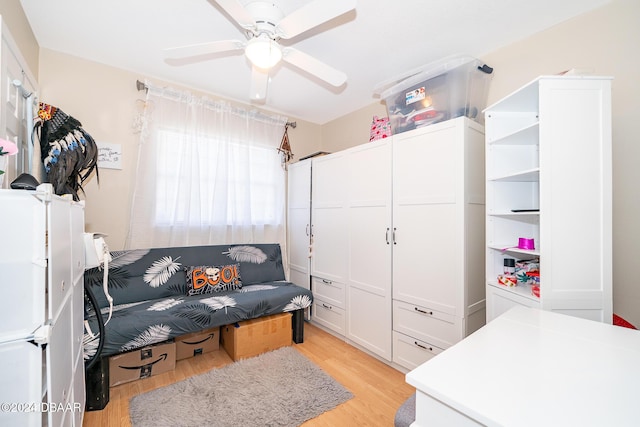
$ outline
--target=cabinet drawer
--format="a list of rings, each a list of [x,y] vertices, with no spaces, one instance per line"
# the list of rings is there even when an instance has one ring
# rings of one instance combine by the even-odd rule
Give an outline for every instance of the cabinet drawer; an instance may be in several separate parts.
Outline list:
[[[312,277],[312,291],[314,295],[314,298],[318,298],[331,305],[343,309],[345,308],[345,285],[342,283],[329,280],[317,277]]]
[[[539,308],[540,305],[538,301],[531,300],[523,295],[519,295],[507,289],[503,289],[492,285],[487,285],[486,290],[487,318],[487,322],[491,321],[515,306],[523,305],[523,306]]]
[[[409,336],[415,337],[423,341],[432,343],[442,348],[447,348],[463,338],[461,320],[451,315],[433,310],[429,308],[394,300],[393,305],[393,330],[397,331]]]
[[[345,335],[345,314],[344,310],[329,303],[315,298],[313,304],[312,321],[317,323],[342,335]]]
[[[443,349],[428,343],[405,335],[394,331],[393,334],[393,362],[410,370],[413,370],[436,355],[442,352]]]

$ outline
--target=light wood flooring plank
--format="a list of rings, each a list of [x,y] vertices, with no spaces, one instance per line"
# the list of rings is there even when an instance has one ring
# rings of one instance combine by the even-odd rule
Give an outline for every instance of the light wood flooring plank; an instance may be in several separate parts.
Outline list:
[[[303,427],[366,426],[392,426],[396,411],[409,396],[416,390],[406,383],[404,374],[306,321],[304,343],[292,345],[295,349],[315,363],[354,394],[354,398],[332,410],[304,423]],[[130,426],[129,409],[129,399],[134,396],[223,366],[233,362],[222,348],[217,351],[178,361],[175,370],[148,378],[120,385],[110,389],[110,401],[104,410],[85,412],[83,427],[93,427]]]

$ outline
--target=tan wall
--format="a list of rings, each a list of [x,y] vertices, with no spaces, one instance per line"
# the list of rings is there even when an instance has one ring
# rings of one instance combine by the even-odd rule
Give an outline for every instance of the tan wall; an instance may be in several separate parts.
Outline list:
[[[136,91],[135,82],[139,76],[131,73],[42,48],[40,58],[40,77],[41,101],[58,107],[81,122],[85,130],[98,142],[121,144],[123,170],[99,169],[99,186],[95,177],[91,178],[85,186],[86,196],[85,216],[86,220],[86,230],[92,232],[103,232],[108,234],[107,242],[112,249],[122,249],[129,217],[130,199],[137,157],[137,139],[132,127],[134,113],[137,99],[143,98],[144,93]]]
[[[614,311],[640,327],[640,286],[635,283],[635,236],[639,235],[640,200],[636,188],[640,181],[640,168],[635,165],[640,157],[640,148],[633,124],[640,113],[640,84],[638,84],[640,57],[637,55],[637,42],[640,40],[640,3],[637,0],[613,0],[609,5],[566,22],[514,44],[488,53],[480,58],[496,69],[489,94],[489,103],[499,99],[541,74],[551,74],[570,68],[591,68],[597,74],[611,75],[616,77],[613,84],[613,167],[614,167]],[[84,127],[99,141],[123,144],[124,163],[123,170],[101,170],[101,183],[98,188],[94,178],[87,184],[87,229],[109,233],[108,242],[113,249],[123,248],[138,146],[131,127],[136,102],[143,94],[135,89],[135,79],[143,79],[144,76],[44,50],[40,53],[39,67],[36,65],[31,72],[40,74],[41,100],[56,105],[83,122]],[[369,106],[321,126],[297,120],[298,127],[289,131],[294,160],[319,150],[333,152],[369,141],[369,128],[373,115],[386,115],[384,104],[374,102]],[[29,64],[39,64],[33,36],[19,7],[19,0],[1,0],[0,11]],[[579,260],[567,260],[568,268],[579,268]]]
[[[289,128],[288,134],[289,136],[291,148],[294,155],[291,162],[296,162],[301,158],[311,154],[322,150],[322,126],[317,124],[316,124],[291,118],[288,120],[297,122],[297,126],[295,129]]]
[[[495,69],[489,93],[489,105],[542,74],[554,74],[570,68],[590,69],[596,74],[613,76],[613,192],[613,225],[614,311],[640,328],[640,286],[636,278],[635,265],[637,254],[636,240],[640,233],[640,199],[638,189],[640,181],[640,168],[637,163],[640,158],[640,138],[634,124],[640,116],[640,57],[637,53],[640,36],[640,3],[636,0],[614,0],[609,5],[580,16],[523,40],[484,55],[480,58]],[[379,104],[375,103],[368,109],[360,110],[326,124],[323,128],[323,150],[335,151],[357,145],[362,142],[362,135],[368,132],[371,119],[369,112],[378,111]],[[567,260],[567,268],[580,268],[580,260]],[[579,152],[575,159],[579,162]]]
[[[39,55],[39,47],[34,35],[21,6],[19,0],[0,0],[0,14],[3,24],[7,26],[10,33],[24,58],[31,73],[37,78]]]
[[[66,113],[81,121],[85,130],[98,142],[122,145],[122,170],[99,168],[99,182],[94,176],[85,185],[86,199],[86,231],[108,233],[107,242],[113,250],[123,249],[130,215],[130,205],[138,155],[138,135],[133,128],[133,119],[143,104],[145,93],[136,90],[136,80],[144,81],[145,77],[134,73],[42,48],[40,58],[40,77],[41,101],[59,107]],[[290,143],[296,159],[310,153],[321,150],[321,126],[292,118],[288,119],[297,123],[297,127],[289,131]],[[150,80],[159,87],[168,84],[163,82]]]
[[[373,116],[387,117],[386,106],[382,103],[374,103],[364,108],[325,124],[322,129],[322,151],[334,152],[368,142],[370,135],[370,127],[372,123]]]

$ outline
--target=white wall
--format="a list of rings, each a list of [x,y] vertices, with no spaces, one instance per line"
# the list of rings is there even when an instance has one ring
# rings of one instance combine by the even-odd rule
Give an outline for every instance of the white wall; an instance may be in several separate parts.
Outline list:
[[[29,25],[19,0],[0,0],[0,15],[4,25],[6,25],[12,37],[25,60],[30,72],[37,78],[38,60],[39,48],[37,42],[30,26]]]

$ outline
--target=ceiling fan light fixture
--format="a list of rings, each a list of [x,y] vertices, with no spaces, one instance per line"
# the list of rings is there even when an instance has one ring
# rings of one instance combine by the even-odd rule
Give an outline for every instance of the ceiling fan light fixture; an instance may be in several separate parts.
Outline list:
[[[282,50],[278,43],[265,34],[261,34],[258,36],[248,41],[245,50],[246,55],[252,63],[255,66],[262,69],[269,69],[277,64],[282,58]]]

